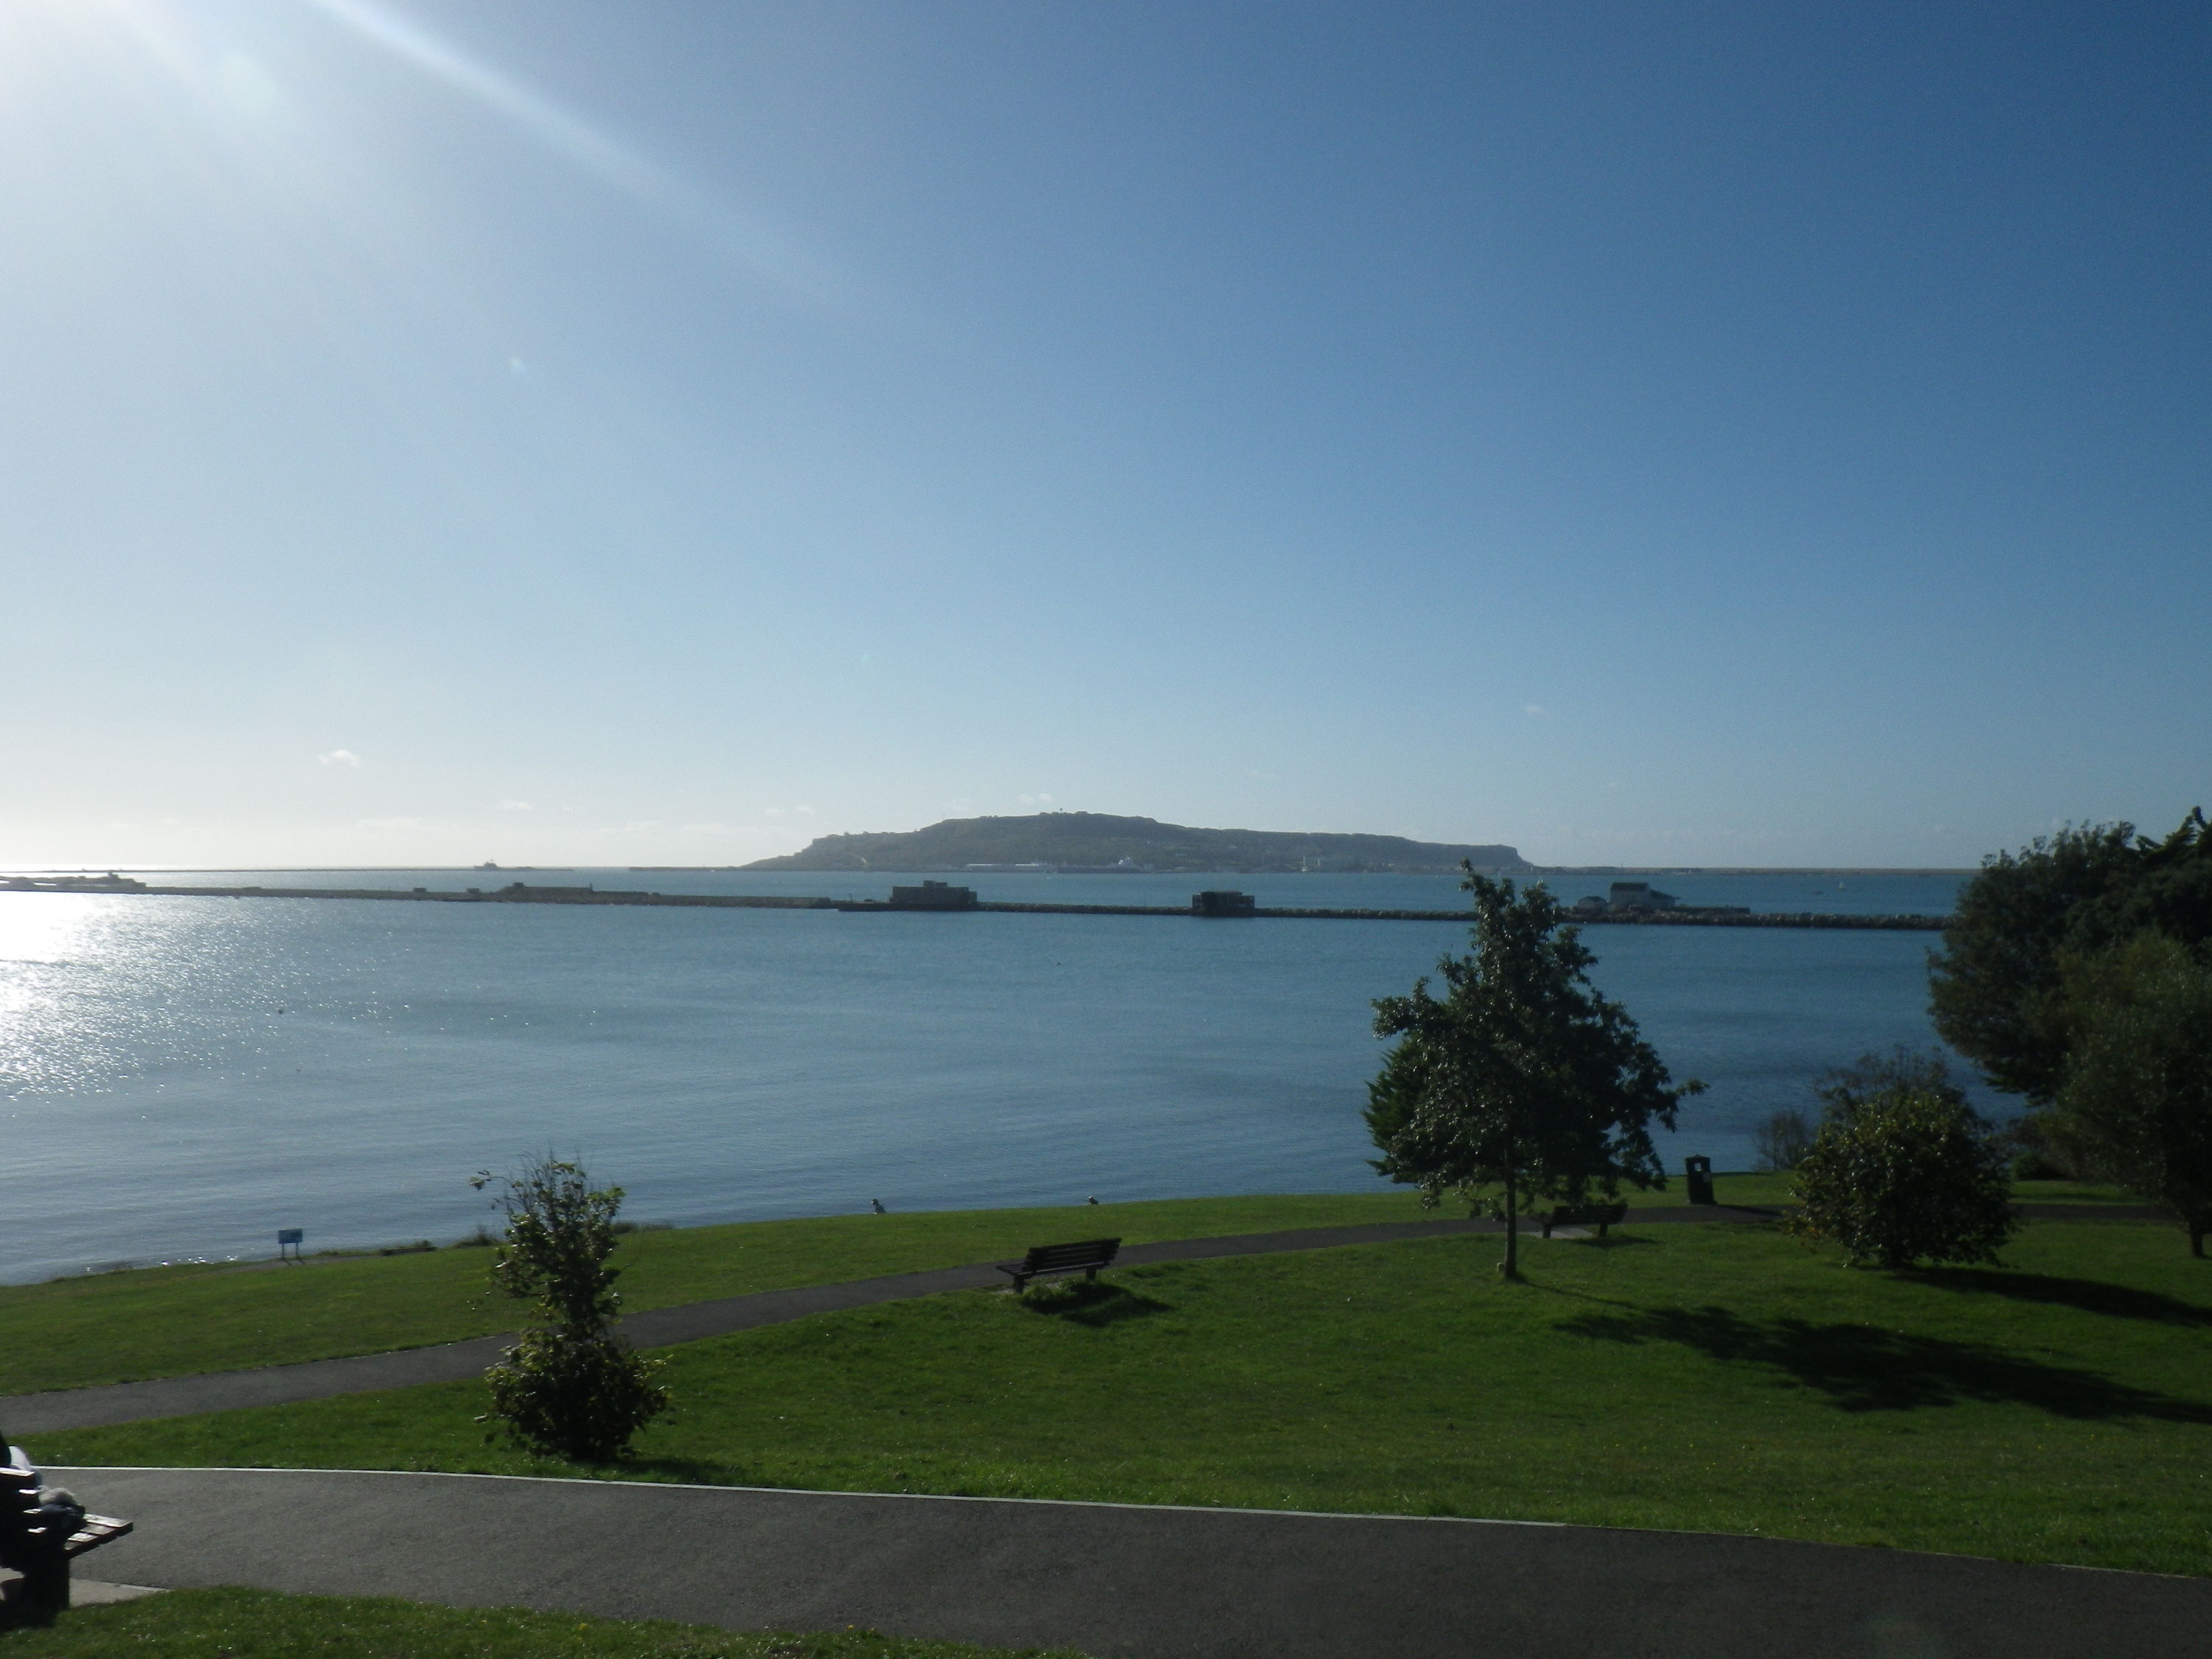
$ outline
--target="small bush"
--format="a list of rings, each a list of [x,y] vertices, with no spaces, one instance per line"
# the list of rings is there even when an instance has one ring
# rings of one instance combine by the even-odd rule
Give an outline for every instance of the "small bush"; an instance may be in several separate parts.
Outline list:
[[[1853,1265],[1875,1264],[1894,1270],[1927,1262],[1990,1262],[2018,1224],[2009,1202],[2010,1175],[2006,1148],[1964,1102],[1903,1084],[1873,1091],[1830,1118],[1798,1166],[1794,1194],[1802,1209],[1788,1224],[1795,1234],[1839,1244]]]
[[[378,1251],[379,1255],[384,1256],[432,1252],[438,1247],[427,1239],[419,1239],[411,1243],[380,1247]]]

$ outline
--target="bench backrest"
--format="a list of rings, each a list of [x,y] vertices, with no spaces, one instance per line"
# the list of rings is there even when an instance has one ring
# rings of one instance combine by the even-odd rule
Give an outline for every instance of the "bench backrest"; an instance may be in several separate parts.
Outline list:
[[[1627,1207],[1624,1202],[1607,1206],[1556,1206],[1553,1212],[1553,1224],[1575,1224],[1587,1223],[1616,1224],[1625,1220]]]
[[[1048,1272],[1073,1267],[1111,1265],[1121,1240],[1115,1238],[1032,1247],[1027,1252],[1023,1265],[1025,1273]]]

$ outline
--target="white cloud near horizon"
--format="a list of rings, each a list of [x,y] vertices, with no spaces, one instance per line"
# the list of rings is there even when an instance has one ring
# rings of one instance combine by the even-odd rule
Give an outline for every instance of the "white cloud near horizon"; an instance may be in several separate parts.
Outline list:
[[[362,763],[360,757],[352,751],[341,748],[317,755],[318,762],[325,767],[337,765],[357,769]]]

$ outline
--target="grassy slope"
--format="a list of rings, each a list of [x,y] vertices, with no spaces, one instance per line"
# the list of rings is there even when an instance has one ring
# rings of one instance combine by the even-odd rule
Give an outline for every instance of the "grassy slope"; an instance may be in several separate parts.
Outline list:
[[[182,1590],[129,1603],[70,1611],[51,1627],[0,1632],[0,1654],[6,1659],[110,1659],[123,1652],[151,1659],[1014,1659],[1008,1650],[887,1638],[874,1632],[733,1635],[720,1630],[659,1621],[622,1621],[511,1609],[454,1609],[385,1599],[285,1595],[236,1589]],[[1029,1650],[1030,1659],[1052,1659],[1042,1650]]]
[[[677,1415],[647,1432],[623,1477],[859,1489],[1481,1516],[1744,1532],[2191,1573],[2212,1573],[2212,1273],[2187,1257],[2172,1229],[2148,1224],[2064,1223],[2029,1227],[1998,1268],[1899,1277],[1854,1271],[1759,1226],[1645,1226],[1626,1243],[1531,1244],[1529,1286],[1504,1287],[1490,1275],[1498,1241],[1480,1237],[1125,1270],[1114,1295],[1045,1310],[1003,1294],[967,1293],[834,1315],[667,1351]],[[33,1453],[54,1464],[315,1465],[575,1474],[485,1443],[482,1386],[471,1382],[34,1438]]]
[[[0,1346],[0,1395],[383,1351],[500,1332],[516,1323],[515,1306],[486,1293],[486,1252],[451,1249],[389,1257],[316,1258],[303,1268],[179,1266],[0,1288],[0,1320],[10,1339]],[[1064,1208],[848,1216],[633,1234],[620,1249],[624,1304],[635,1311],[732,1295],[1000,1259],[1039,1242],[1117,1234],[1129,1243],[1421,1218],[1416,1196],[1401,1188],[1357,1194],[1203,1199]],[[1785,1176],[1721,1176],[1720,1197],[1737,1203],[1779,1203],[1785,1194]],[[1682,1202],[1680,1182],[1664,1192],[1632,1195],[1637,1205]]]

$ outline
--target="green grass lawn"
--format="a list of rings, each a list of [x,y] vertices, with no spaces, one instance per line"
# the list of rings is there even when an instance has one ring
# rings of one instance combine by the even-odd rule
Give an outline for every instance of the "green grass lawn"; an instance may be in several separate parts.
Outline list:
[[[112,1659],[123,1653],[150,1659],[1018,1659],[1010,1650],[889,1638],[875,1632],[732,1634],[718,1629],[659,1621],[623,1621],[512,1609],[455,1609],[386,1599],[286,1595],[239,1589],[179,1590],[133,1602],[69,1611],[51,1626],[0,1631],[0,1655],[8,1659]],[[1023,1659],[1081,1659],[1067,1650],[1025,1650]]]
[[[314,1259],[302,1267],[178,1266],[0,1287],[0,1395],[369,1352],[447,1341],[512,1329],[520,1316],[517,1304],[488,1293],[489,1250],[453,1248],[426,1254]],[[1129,1243],[1420,1218],[1417,1197],[1401,1188],[1365,1194],[1219,1198],[1042,1209],[857,1215],[636,1233],[626,1237],[617,1255],[625,1308],[637,1311],[722,1297],[1018,1256],[1030,1243],[1119,1235]]]
[[[180,1266],[0,1286],[0,1320],[11,1339],[0,1347],[0,1395],[385,1351],[496,1333],[516,1322],[515,1305],[486,1291],[486,1251],[451,1249],[422,1254],[313,1258],[307,1266]],[[626,1308],[640,1310],[726,1296],[981,1261],[1018,1254],[1030,1243],[1112,1234],[1130,1243],[1463,1214],[1458,1207],[1424,1212],[1411,1191],[1387,1188],[1369,1194],[1218,1198],[1042,1209],[859,1215],[638,1233],[626,1237],[617,1258]],[[1771,1206],[1787,1200],[1788,1176],[1735,1175],[1716,1177],[1722,1202]],[[2061,1182],[2025,1182],[2015,1190],[2022,1200],[2120,1201],[2118,1189]],[[1629,1194],[1633,1207],[1681,1204],[1684,1192],[1678,1179],[1664,1191]]]
[[[486,1291],[487,1251],[453,1248],[422,1254],[313,1258],[307,1266],[179,1266],[1,1286],[0,1395],[385,1351],[497,1333],[516,1323],[516,1305]],[[848,1216],[637,1233],[627,1237],[618,1254],[625,1307],[637,1311],[709,1298],[1006,1258],[1035,1243],[1104,1235],[1139,1242],[1464,1214],[1455,1206],[1425,1213],[1410,1190],[1391,1188],[1360,1194],[1213,1198],[1060,1208]],[[1722,1200],[1759,1205],[1783,1201],[1787,1176],[1733,1176],[1718,1178]],[[1679,1179],[1663,1192],[1631,1195],[1636,1206],[1683,1202]]]
[[[2212,1275],[2172,1229],[2147,1223],[2060,1222],[2027,1227],[2002,1267],[1898,1276],[1850,1269],[1761,1225],[1632,1225],[1617,1243],[1529,1243],[1526,1286],[1502,1285],[1492,1273],[1501,1241],[1481,1236],[1119,1270],[1103,1294],[969,1292],[830,1315],[665,1351],[677,1412],[641,1437],[634,1464],[584,1472],[486,1443],[481,1384],[444,1385],[33,1438],[33,1454],[51,1464],[328,1466],[556,1474],[826,1488],[1471,1516],[1753,1533],[2196,1574],[2212,1573]]]

